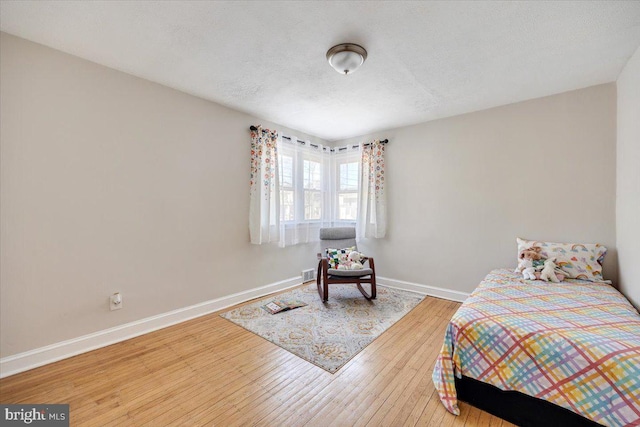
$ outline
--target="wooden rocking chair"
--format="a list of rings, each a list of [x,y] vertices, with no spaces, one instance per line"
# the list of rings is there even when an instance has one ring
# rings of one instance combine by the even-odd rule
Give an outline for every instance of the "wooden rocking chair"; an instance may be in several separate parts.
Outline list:
[[[375,299],[377,294],[376,288],[375,269],[373,258],[369,258],[364,262],[369,265],[360,270],[340,270],[331,268],[327,256],[327,248],[338,249],[350,247],[357,247],[355,238],[356,234],[355,228],[351,227],[335,227],[333,228],[320,228],[321,254],[321,258],[319,259],[317,275],[317,284],[318,292],[323,302],[328,301],[328,289],[330,284],[355,284],[359,290],[367,300]],[[370,284],[370,292],[365,291],[361,284]]]

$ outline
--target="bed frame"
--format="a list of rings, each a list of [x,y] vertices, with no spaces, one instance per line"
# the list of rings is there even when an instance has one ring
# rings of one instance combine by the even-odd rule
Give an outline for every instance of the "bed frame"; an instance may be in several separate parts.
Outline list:
[[[600,427],[602,426],[569,410],[546,401],[515,391],[504,391],[494,386],[462,375],[461,379],[455,378],[455,383],[458,399],[521,427],[584,427],[590,426]]]

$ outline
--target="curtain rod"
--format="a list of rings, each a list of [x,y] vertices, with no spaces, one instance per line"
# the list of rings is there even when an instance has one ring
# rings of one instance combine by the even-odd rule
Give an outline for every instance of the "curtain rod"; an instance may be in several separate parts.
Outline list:
[[[256,131],[258,128],[255,126],[251,125],[250,128],[251,131]],[[381,140],[380,143],[385,144],[386,144],[389,142],[388,139],[383,139],[385,140]],[[370,145],[369,143],[366,143],[365,146]],[[298,140],[298,142],[303,142],[305,141]],[[291,139],[290,137],[286,137],[284,138]]]

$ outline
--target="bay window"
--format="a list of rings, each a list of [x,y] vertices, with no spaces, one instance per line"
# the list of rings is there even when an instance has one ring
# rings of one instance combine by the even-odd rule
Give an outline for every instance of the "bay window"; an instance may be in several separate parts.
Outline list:
[[[384,238],[386,231],[386,206],[384,154],[386,141],[377,140],[333,149],[291,137],[281,136],[275,131],[251,125],[251,158],[249,228],[251,243],[258,244],[277,242],[282,246],[318,241],[320,227],[356,226],[358,235],[367,238]]]
[[[320,228],[334,226],[354,226],[356,221],[358,205],[359,151],[357,146],[335,150],[305,141],[300,141],[293,137],[282,137],[279,142],[280,222],[280,246],[317,241]]]

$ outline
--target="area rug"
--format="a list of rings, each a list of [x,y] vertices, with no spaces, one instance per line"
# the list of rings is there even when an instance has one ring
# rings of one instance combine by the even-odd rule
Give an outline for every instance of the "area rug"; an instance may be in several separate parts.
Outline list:
[[[354,285],[331,285],[328,302],[322,303],[318,294],[316,283],[281,294],[275,295],[221,314],[225,318],[333,374],[386,330],[409,312],[423,300],[424,296],[410,292],[378,286],[376,300],[367,301]],[[301,300],[309,305],[272,315],[261,307],[274,299]]]

